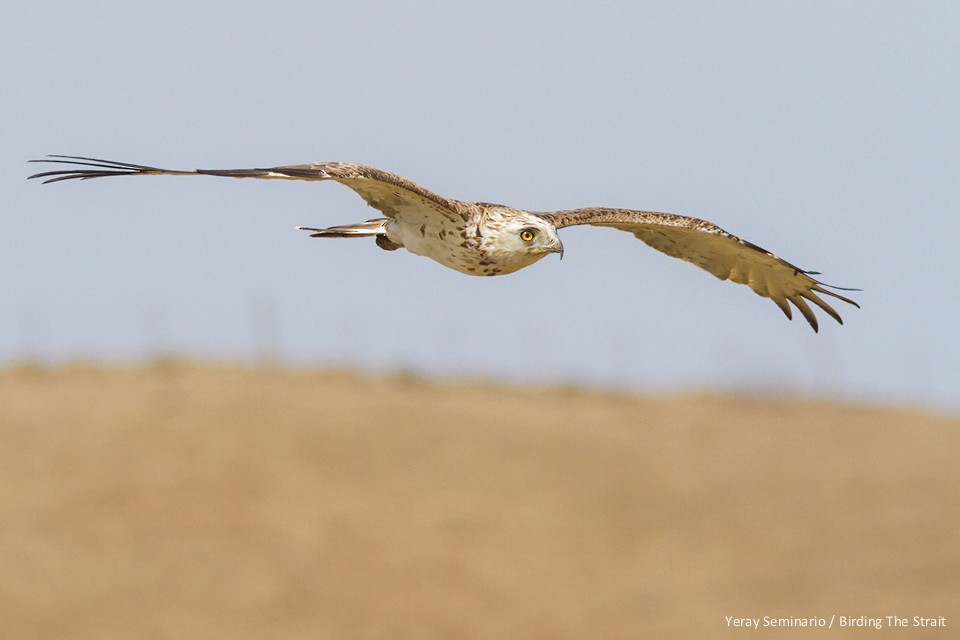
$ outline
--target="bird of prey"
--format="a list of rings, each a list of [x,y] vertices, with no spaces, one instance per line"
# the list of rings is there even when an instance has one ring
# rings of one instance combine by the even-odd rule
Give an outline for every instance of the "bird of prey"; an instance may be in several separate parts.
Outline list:
[[[831,290],[852,290],[825,284],[812,277],[819,272],[804,271],[756,245],[731,234],[706,220],[676,214],[598,207],[542,212],[528,211],[493,203],[460,201],[438,195],[401,176],[369,166],[342,162],[322,162],[265,168],[173,170],[86,157],[54,155],[33,162],[67,164],[72,166],[38,173],[29,178],[45,178],[44,182],[130,175],[208,175],[241,178],[312,180],[334,180],[352,189],[370,206],[386,216],[359,223],[320,228],[301,227],[315,237],[373,237],[379,247],[388,251],[403,248],[465,274],[487,276],[508,274],[530,265],[551,253],[564,254],[557,229],[575,225],[609,227],[630,233],[658,251],[694,264],[718,277],[749,286],[758,295],[768,297],[792,320],[792,303],[816,332],[819,324],[808,300],[842,324],[841,316],[820,296],[828,296],[859,307],[854,301]]]

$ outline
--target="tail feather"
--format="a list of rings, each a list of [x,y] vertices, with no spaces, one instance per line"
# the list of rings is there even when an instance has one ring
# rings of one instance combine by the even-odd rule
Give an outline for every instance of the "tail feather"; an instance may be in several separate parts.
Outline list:
[[[375,236],[376,244],[382,249],[389,251],[397,250],[403,246],[392,242],[387,236],[386,225],[389,220],[385,217],[351,225],[343,225],[320,229],[318,228],[299,227],[298,229],[313,232],[310,237],[331,237],[335,238],[346,237],[362,237]]]
[[[326,228],[318,228],[300,227],[298,229],[313,232],[310,237],[352,237],[381,236],[386,235],[385,223],[389,220],[385,218],[379,218],[356,224],[335,226]]]

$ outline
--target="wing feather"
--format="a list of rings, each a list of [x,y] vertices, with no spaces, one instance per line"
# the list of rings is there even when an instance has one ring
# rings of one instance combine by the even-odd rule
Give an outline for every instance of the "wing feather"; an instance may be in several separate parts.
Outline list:
[[[312,180],[332,180],[347,186],[359,195],[371,206],[391,218],[403,215],[424,218],[439,215],[452,220],[462,220],[465,216],[460,202],[442,197],[399,175],[361,164],[337,162],[328,162],[249,169],[214,169],[172,170],[143,165],[78,156],[52,155],[44,159],[29,161],[65,165],[70,168],[43,171],[28,178],[45,178],[44,183],[76,179],[82,180],[102,177],[126,175],[209,175],[240,178]]]
[[[691,263],[711,273],[718,278],[746,285],[759,295],[770,298],[788,318],[793,319],[790,304],[796,307],[814,330],[818,331],[818,322],[808,300],[842,324],[841,315],[820,296],[828,296],[860,308],[856,302],[831,290],[840,288],[824,284],[812,277],[816,272],[805,271],[758,246],[729,233],[710,222],[697,218],[666,213],[604,208],[588,208],[539,214],[559,228],[576,225],[587,225],[609,227],[629,232],[650,246],[666,254]]]

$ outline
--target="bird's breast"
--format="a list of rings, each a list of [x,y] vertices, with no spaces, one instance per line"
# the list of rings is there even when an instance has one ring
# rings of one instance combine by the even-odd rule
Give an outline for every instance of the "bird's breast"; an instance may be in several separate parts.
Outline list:
[[[412,253],[429,258],[447,267],[468,275],[489,276],[507,272],[483,251],[476,224],[457,222],[444,218],[425,222],[412,223],[399,219],[393,219],[387,225],[387,236],[389,240],[402,246]]]

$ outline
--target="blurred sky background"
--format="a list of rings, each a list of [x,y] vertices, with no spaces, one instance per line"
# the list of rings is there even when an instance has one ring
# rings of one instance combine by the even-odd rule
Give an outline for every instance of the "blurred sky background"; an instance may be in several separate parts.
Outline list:
[[[363,2],[94,2],[18,2],[6,8],[0,26],[3,228],[0,238],[0,362],[145,359],[168,356],[333,365],[536,382],[570,382],[650,391],[708,389],[812,394],[960,410],[960,265],[956,239],[960,233],[960,8],[952,2]],[[380,251],[371,240],[312,240],[294,227],[355,222],[379,215],[346,188],[333,184],[175,177],[121,178],[42,185],[25,177],[46,167],[25,163],[49,153],[85,155],[172,168],[241,168],[326,160],[356,161],[397,172],[443,195],[541,210],[597,205],[669,211],[706,218],[839,286],[860,287],[861,311],[838,303],[845,327],[825,317],[817,335],[799,318],[789,323],[771,301],[657,252],[621,231],[587,228],[564,229],[564,261],[552,256],[521,272],[500,278],[470,278],[408,253]]]

